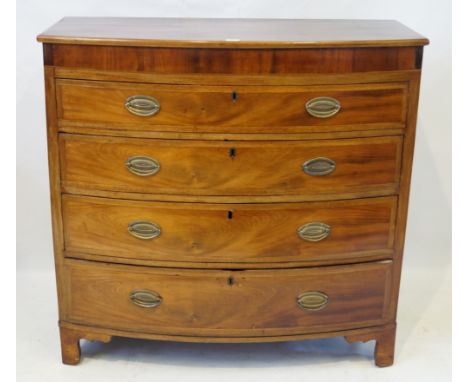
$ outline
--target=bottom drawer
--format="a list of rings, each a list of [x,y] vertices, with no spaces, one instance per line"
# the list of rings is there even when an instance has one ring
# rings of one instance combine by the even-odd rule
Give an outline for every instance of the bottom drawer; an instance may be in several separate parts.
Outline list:
[[[390,261],[354,265],[282,270],[258,270],[236,271],[170,269],[116,265],[75,260],[66,260],[64,265],[66,298],[65,320],[71,322],[115,329],[164,334],[200,336],[204,335],[229,337],[297,334],[346,329],[382,324],[390,319],[389,303],[391,288],[392,265]]]

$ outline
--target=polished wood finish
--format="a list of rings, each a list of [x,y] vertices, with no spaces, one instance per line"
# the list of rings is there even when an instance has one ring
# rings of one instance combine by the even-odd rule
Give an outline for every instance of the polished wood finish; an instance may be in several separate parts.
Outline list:
[[[249,335],[254,336],[300,334],[329,330],[343,330],[355,327],[363,327],[386,323],[390,318],[388,314],[391,279],[391,262],[362,264],[349,266],[287,270],[212,271],[134,267],[68,261],[65,270],[68,290],[68,308],[66,320],[73,323],[109,327],[124,330],[130,327],[137,331],[195,336],[205,335],[233,337]],[[302,292],[319,290],[329,296],[327,305],[319,311],[306,311],[297,304],[297,298]],[[137,288],[156,292],[162,297],[162,303],[154,308],[146,308],[135,305],[129,300],[129,293]]]
[[[341,126],[340,130],[347,130],[347,125],[359,125],[361,130],[366,129],[366,124],[391,123],[404,123],[406,116],[406,84],[378,84],[339,86],[266,87],[240,86],[236,87],[185,85],[152,85],[58,80],[57,89],[59,105],[58,109],[60,124],[78,124],[88,126],[105,126],[111,129],[134,129],[159,131],[247,133],[253,129],[259,133],[306,132],[314,131],[315,126]],[[158,99],[162,110],[150,117],[143,117],[132,114],[123,106],[129,96],[140,94]],[[333,97],[341,103],[341,110],[331,118],[317,118],[308,114],[305,108],[306,101],[322,96]]]
[[[244,49],[240,50],[201,48],[194,49],[176,48],[162,48],[80,45],[53,45],[46,48],[45,64],[58,67],[82,68],[112,71],[144,72],[166,74],[188,73],[207,74],[234,74],[239,75],[329,73],[340,73],[386,71],[419,69],[419,50],[415,47],[361,48],[307,49],[276,49],[272,50],[258,49]]]
[[[111,337],[115,336],[166,341],[175,341],[193,343],[262,343],[314,339],[318,339],[336,337],[343,337],[355,335],[363,335],[373,336],[373,340],[381,333],[396,326],[392,323],[383,325],[328,332],[318,332],[302,334],[285,335],[277,336],[257,336],[253,337],[249,336],[230,337],[201,335],[199,336],[173,335],[138,332],[93,326],[60,321],[59,326],[63,328],[71,329],[79,331],[84,335],[88,334],[92,335],[99,334],[104,334]]]
[[[114,336],[195,342],[263,342],[344,336],[349,342],[376,340],[375,361],[379,367],[393,364],[397,305],[402,264],[423,47],[429,41],[395,22],[382,21],[107,19],[67,18],[38,38],[44,45],[48,143],[54,244],[63,363],[76,364],[80,358],[79,339],[109,341]],[[157,97],[162,109],[152,117],[137,117],[123,107],[127,97],[140,94]],[[309,115],[304,106],[309,99],[321,96],[335,97],[342,108],[335,116],[322,120]],[[128,157],[144,155],[157,159],[160,171],[149,177],[138,177],[124,167]],[[301,165],[316,156],[335,160],[336,170],[324,176],[305,175]],[[147,241],[130,235],[127,225],[140,219],[159,224],[159,236]],[[327,237],[314,243],[298,237],[298,228],[307,223],[324,223],[331,227]],[[307,311],[298,306],[297,299],[302,292],[323,292],[330,298],[320,311]],[[135,289],[152,290],[162,298],[158,307],[147,308],[133,304],[128,294]],[[325,304],[323,294],[312,294],[312,304]],[[175,22],[187,28],[173,28]]]
[[[81,352],[79,339],[86,339],[92,341],[108,342],[115,336],[159,340],[201,343],[246,343],[257,342],[255,343],[286,341],[310,339],[316,339],[343,336],[349,343],[358,342],[366,342],[370,340],[376,340],[375,350],[374,354],[376,365],[380,367],[385,367],[393,365],[396,324],[381,325],[374,327],[370,327],[330,332],[319,332],[276,336],[234,337],[211,336],[205,335],[204,336],[170,335],[157,333],[131,332],[133,331],[103,328],[98,326],[91,326],[66,322],[60,322],[60,330],[62,345],[62,359],[64,364],[75,365],[79,363]]]
[[[87,331],[72,329],[64,327],[60,327],[60,333],[62,356],[62,363],[70,365],[75,365],[79,363],[81,355],[81,351],[79,339],[85,339],[91,341],[97,341],[106,343],[110,341],[112,337],[105,334]]]
[[[60,140],[61,155],[62,187],[64,191],[74,187],[95,190],[181,195],[281,195],[286,199],[288,195],[309,195],[340,194],[357,192],[370,193],[387,189],[394,193],[398,190],[401,153],[401,137],[393,137],[311,141],[231,142],[144,140],[121,138],[105,138],[63,134]],[[127,159],[136,156],[146,156],[159,162],[160,170],[152,176],[139,176],[130,172],[126,166]],[[316,157],[327,157],[335,162],[336,169],[328,175],[316,176],[305,173],[302,167],[305,162]]]
[[[47,125],[47,139],[48,155],[49,177],[51,212],[51,220],[53,236],[53,245],[55,268],[57,295],[59,304],[59,315],[62,316],[65,310],[64,297],[66,293],[63,289],[64,284],[62,279],[63,253],[64,249],[63,230],[61,203],[59,146],[58,139],[58,129],[56,109],[56,98],[55,87],[54,68],[50,67],[44,67],[45,83],[45,93]]]
[[[39,42],[61,44],[144,46],[169,47],[215,47],[240,48],[249,47],[278,48],[291,47],[324,48],[349,46],[353,47],[370,46],[380,47],[385,46],[418,46],[427,44],[428,40],[396,21],[390,20],[367,20],[259,19],[222,19],[168,18],[134,18],[66,17],[37,37]]]
[[[378,252],[392,256],[394,220],[396,211],[396,198],[392,197],[311,203],[244,204],[171,203],[141,202],[64,195],[62,202],[66,251],[134,259],[168,261],[186,262],[225,263],[249,263],[262,262],[266,268],[269,262],[282,262],[326,260],[338,263],[347,258],[371,256]],[[331,227],[331,235],[319,242],[308,242],[298,236],[297,231],[302,225],[311,222],[323,222]],[[128,224],[135,221],[149,221],[161,226],[161,235],[153,240],[140,240],[129,234]]]
[[[394,361],[395,342],[396,332],[396,326],[397,325],[393,324],[388,326],[385,330],[380,330],[373,332],[362,333],[344,336],[349,343],[358,342],[367,342],[370,340],[375,340],[376,342],[374,356],[376,365],[380,367],[384,367],[391,366]]]
[[[314,73],[298,74],[292,73],[280,74],[266,74],[258,75],[246,74],[234,76],[230,75],[213,73],[205,74],[194,73],[188,74],[162,74],[147,72],[132,72],[106,71],[82,68],[55,67],[55,78],[60,79],[69,79],[112,82],[185,85],[212,85],[216,86],[237,85],[274,85],[293,86],[314,85],[361,84],[407,82],[415,78],[420,74],[419,70],[380,71],[367,73],[356,72],[336,73],[332,75],[328,73]]]
[[[60,126],[59,131],[63,133],[86,135],[134,138],[147,138],[179,140],[179,139],[188,140],[233,141],[264,141],[266,137],[270,141],[288,141],[317,140],[332,139],[370,137],[401,136],[404,132],[404,124],[376,124],[371,126],[372,130],[358,130],[362,125],[348,125],[348,131],[334,131],[340,127],[327,126],[323,128],[333,131],[324,132],[288,133],[271,134],[257,133],[242,134],[236,133],[192,133],[166,132],[134,130],[123,130],[107,129],[105,127],[85,127],[77,123],[77,125]]]
[[[397,215],[395,252],[397,256],[395,260],[396,261],[394,278],[395,286],[392,291],[392,312],[396,318],[397,311],[400,282],[402,267],[408,210],[413,158],[415,142],[417,117],[419,95],[420,75],[415,80],[410,82],[410,91],[412,96],[409,100],[409,110],[407,121],[408,131],[405,137],[403,149],[403,159],[401,171],[401,183],[399,197],[399,202]]]

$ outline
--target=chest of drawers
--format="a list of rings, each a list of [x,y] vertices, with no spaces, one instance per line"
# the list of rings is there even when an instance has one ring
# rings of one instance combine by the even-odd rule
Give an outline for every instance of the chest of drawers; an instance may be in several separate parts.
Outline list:
[[[109,341],[113,336],[195,342],[266,342],[344,336],[349,342],[376,340],[375,363],[382,367],[393,363],[398,293],[404,243],[423,46],[428,41],[395,21],[155,19],[66,18],[39,36],[44,52],[47,122],[53,231],[63,363],[76,365],[80,358],[79,339]]]

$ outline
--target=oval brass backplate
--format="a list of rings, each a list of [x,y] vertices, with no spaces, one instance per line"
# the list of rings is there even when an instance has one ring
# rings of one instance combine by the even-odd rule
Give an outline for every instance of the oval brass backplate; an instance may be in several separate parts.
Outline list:
[[[317,242],[323,240],[330,235],[331,231],[331,227],[325,223],[317,222],[312,222],[303,225],[298,228],[297,232],[299,236],[304,240],[312,242]]]
[[[140,176],[150,176],[157,173],[160,169],[160,165],[158,161],[152,158],[144,156],[134,156],[127,159],[126,166],[129,171],[134,174]]]
[[[309,175],[314,176],[324,176],[329,174],[333,172],[336,168],[336,163],[332,160],[328,158],[324,157],[318,157],[309,160],[303,163],[302,167],[304,172]]]
[[[148,240],[156,238],[161,235],[161,229],[159,225],[148,221],[135,221],[128,224],[128,232],[133,236],[139,239]]]
[[[152,97],[143,95],[135,95],[127,98],[125,102],[125,106],[128,111],[133,114],[138,116],[147,117],[154,115],[160,111],[160,104],[158,100]]]
[[[317,291],[311,291],[303,293],[297,297],[297,302],[298,306],[305,310],[310,311],[317,311],[325,308],[328,303],[329,298],[325,293]]]
[[[306,102],[305,107],[307,111],[311,116],[319,118],[328,118],[333,116],[339,112],[341,108],[340,102],[334,98],[330,97],[317,97],[310,100]]]
[[[146,308],[153,308],[159,306],[162,302],[162,297],[157,293],[153,291],[142,289],[137,289],[130,292],[129,297],[132,303],[138,306]]]

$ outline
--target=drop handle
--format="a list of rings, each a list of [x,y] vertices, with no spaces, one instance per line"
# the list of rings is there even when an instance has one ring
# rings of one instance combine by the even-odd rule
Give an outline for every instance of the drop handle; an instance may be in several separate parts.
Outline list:
[[[341,109],[341,105],[339,101],[334,98],[330,97],[317,97],[310,100],[306,102],[305,107],[306,111],[312,116],[318,118],[329,118],[333,116],[338,113]]]
[[[129,298],[132,303],[140,307],[147,308],[154,308],[159,306],[162,302],[162,297],[156,292],[150,290],[142,289],[134,289],[129,294]]]

